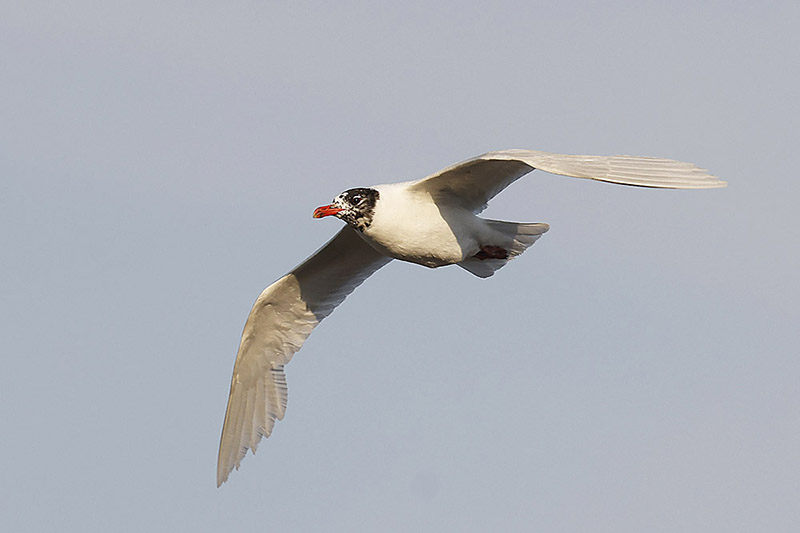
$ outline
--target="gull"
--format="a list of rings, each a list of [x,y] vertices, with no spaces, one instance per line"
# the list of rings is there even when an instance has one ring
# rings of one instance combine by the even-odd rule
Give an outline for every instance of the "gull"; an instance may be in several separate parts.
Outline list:
[[[314,218],[333,216],[347,223],[329,242],[296,268],[265,289],[256,300],[245,325],[234,367],[218,456],[217,487],[227,480],[232,469],[238,469],[248,450],[255,454],[260,439],[271,435],[275,421],[283,419],[287,405],[287,387],[284,368],[318,324],[334,310],[363,281],[394,258],[433,268],[454,264],[481,278],[488,278],[509,261],[522,254],[550,228],[546,223],[522,223],[483,219],[477,216],[491,199],[516,180],[536,169],[559,175],[640,187],[686,189],[720,188],[727,184],[690,163],[652,157],[568,155],[516,149],[490,152],[446,168],[421,180],[350,189],[338,195],[331,204],[315,209]]]

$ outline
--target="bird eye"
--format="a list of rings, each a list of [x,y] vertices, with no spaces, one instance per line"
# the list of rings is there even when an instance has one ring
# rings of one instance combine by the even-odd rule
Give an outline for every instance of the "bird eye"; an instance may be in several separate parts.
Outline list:
[[[359,203],[362,201],[363,197],[360,195],[356,195],[352,197],[352,201],[355,203]]]

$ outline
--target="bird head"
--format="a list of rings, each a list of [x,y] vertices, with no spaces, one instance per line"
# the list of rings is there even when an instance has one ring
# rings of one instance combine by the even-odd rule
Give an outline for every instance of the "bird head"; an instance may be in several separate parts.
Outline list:
[[[369,188],[354,188],[343,192],[336,197],[331,204],[319,207],[314,211],[313,218],[322,218],[328,216],[336,216],[355,229],[363,232],[371,224],[379,194],[377,190]]]

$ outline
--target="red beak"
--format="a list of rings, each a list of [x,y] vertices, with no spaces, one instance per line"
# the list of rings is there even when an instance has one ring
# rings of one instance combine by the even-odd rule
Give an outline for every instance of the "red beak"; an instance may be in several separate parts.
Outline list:
[[[343,209],[335,207],[332,204],[328,205],[319,207],[314,211],[313,216],[315,218],[320,218],[336,214],[342,211]]]

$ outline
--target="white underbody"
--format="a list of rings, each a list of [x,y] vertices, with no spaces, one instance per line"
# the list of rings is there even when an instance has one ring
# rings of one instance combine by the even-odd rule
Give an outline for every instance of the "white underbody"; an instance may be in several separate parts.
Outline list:
[[[361,235],[370,245],[387,256],[433,268],[458,263],[478,253],[482,246],[509,246],[509,237],[495,230],[484,220],[461,206],[436,204],[426,192],[409,192],[406,182],[373,187],[381,193],[372,223]]]

